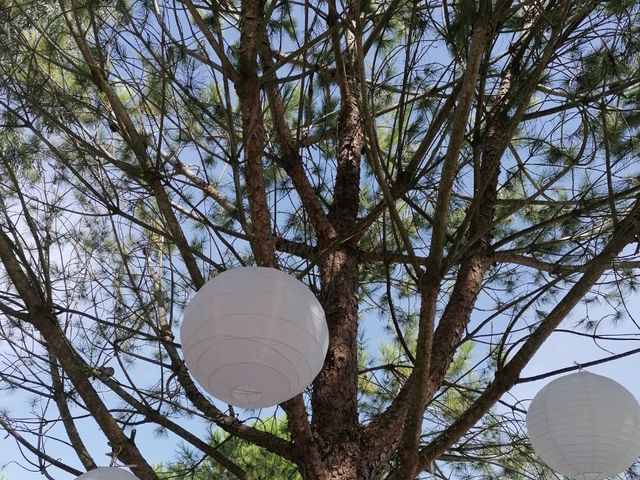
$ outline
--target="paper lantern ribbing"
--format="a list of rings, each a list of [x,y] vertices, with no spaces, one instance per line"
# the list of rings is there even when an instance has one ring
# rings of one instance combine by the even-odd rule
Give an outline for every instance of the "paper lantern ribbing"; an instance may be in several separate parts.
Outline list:
[[[77,477],[76,480],[138,480],[138,478],[128,471],[121,468],[113,467],[100,467],[87,472]]]
[[[323,309],[313,294],[304,284],[288,274],[272,268],[246,267],[226,271],[206,283],[197,293],[187,306],[180,332],[185,361],[192,376],[208,392],[224,402],[244,408],[259,408],[276,405],[299,394],[311,383],[322,367],[328,346],[328,332]]]
[[[588,372],[579,372],[556,379],[544,387],[534,398],[527,413],[528,436],[534,449],[545,463],[557,472],[578,480],[602,480],[618,474],[628,468],[640,456],[640,405],[633,395],[618,383],[608,378]]]

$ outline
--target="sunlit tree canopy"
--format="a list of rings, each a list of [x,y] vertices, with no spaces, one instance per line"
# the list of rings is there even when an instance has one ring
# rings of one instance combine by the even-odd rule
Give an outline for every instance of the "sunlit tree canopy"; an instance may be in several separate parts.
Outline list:
[[[591,337],[602,349],[596,364],[636,352],[616,349],[614,340],[635,340],[640,332],[631,301],[638,289],[640,216],[640,5],[629,0],[288,1],[0,0],[0,390],[11,400],[0,412],[0,431],[20,446],[22,457],[9,460],[54,479],[65,479],[110,462],[104,451],[142,480],[181,478],[371,480],[504,478],[511,479],[557,478],[532,452],[523,426],[528,400],[508,393],[518,384],[534,380],[521,372],[554,331]],[[323,369],[303,394],[273,409],[249,412],[220,403],[197,386],[184,363],[178,332],[186,304],[207,281],[227,269],[254,265],[278,268],[300,279],[316,294],[326,313],[330,342]],[[578,368],[570,355],[541,378]],[[149,432],[162,437],[164,459],[160,463]]]

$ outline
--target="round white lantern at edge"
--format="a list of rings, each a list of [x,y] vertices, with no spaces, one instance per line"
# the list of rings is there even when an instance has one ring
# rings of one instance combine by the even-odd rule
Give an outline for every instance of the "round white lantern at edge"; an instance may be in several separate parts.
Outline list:
[[[116,467],[99,467],[83,474],[77,477],[76,480],[138,480],[138,478],[126,470]]]
[[[624,471],[640,456],[640,405],[633,395],[620,384],[606,377],[587,372],[579,372],[558,378],[547,385],[534,397],[527,414],[527,430],[533,448],[547,465],[557,472],[578,480],[603,480]]]
[[[277,269],[261,267],[245,267],[226,271],[207,282],[197,293],[186,308],[180,334],[185,361],[192,376],[206,391],[222,401],[243,408],[259,408],[276,405],[300,393],[311,383],[322,367],[328,346],[328,331],[323,309],[311,291],[299,280]]]

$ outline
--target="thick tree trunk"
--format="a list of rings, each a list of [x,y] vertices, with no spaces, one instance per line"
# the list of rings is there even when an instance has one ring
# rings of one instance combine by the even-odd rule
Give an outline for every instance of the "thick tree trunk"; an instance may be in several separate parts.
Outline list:
[[[358,275],[359,265],[356,239],[351,239],[325,256],[320,266],[321,286],[321,301],[325,310],[330,336],[329,348],[324,367],[314,382],[312,429],[316,435],[319,452],[330,478],[337,480],[357,479],[362,478],[360,474],[360,441],[361,431],[358,421],[357,398]],[[341,96],[341,114],[338,127],[337,162],[333,204],[330,209],[329,218],[339,238],[352,232],[357,222],[358,204],[360,196],[360,164],[364,141],[364,134],[356,93],[355,43],[350,42],[338,73]],[[339,39],[333,38],[337,56],[341,55]]]
[[[312,427],[318,438],[318,447],[330,477],[335,480],[360,478],[358,472],[358,464],[360,460],[360,432],[357,413],[357,352],[358,308],[357,298],[359,265],[356,245],[347,244],[326,256],[321,265],[321,299],[326,315],[331,340],[324,368],[314,382],[313,413]],[[358,196],[359,184],[359,161],[361,145],[361,133],[355,132],[348,142],[343,142],[336,191],[336,199],[331,214],[340,236],[355,222]]]
[[[357,421],[356,396],[357,376],[357,302],[358,263],[354,252],[345,247],[331,254],[321,264],[322,301],[327,318],[331,341],[324,368],[314,383],[313,414],[313,429],[317,433],[319,450],[331,479],[356,479],[359,459],[359,427]]]

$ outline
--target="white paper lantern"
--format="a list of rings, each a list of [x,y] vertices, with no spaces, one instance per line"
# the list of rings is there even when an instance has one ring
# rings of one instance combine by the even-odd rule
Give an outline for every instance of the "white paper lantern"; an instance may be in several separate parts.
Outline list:
[[[527,416],[527,429],[532,446],[544,462],[557,472],[578,480],[601,480],[615,475],[627,469],[640,456],[640,406],[634,396],[620,384],[608,378],[588,372],[579,372],[556,379],[544,387],[532,400]]]
[[[226,271],[205,284],[187,306],[180,332],[185,361],[191,374],[206,391],[226,403],[245,408],[260,408],[278,404],[299,394],[311,383],[322,367],[328,347],[328,332],[323,309],[313,294],[304,284],[288,274],[272,268],[246,267]]]
[[[128,471],[121,468],[113,467],[100,467],[83,474],[77,477],[76,480],[138,480],[138,478]]]

